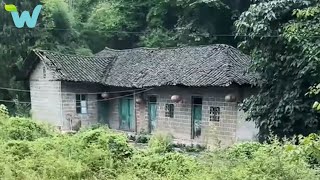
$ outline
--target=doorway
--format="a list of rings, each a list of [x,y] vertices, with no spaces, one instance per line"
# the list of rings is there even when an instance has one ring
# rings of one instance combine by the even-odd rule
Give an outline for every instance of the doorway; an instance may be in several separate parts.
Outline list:
[[[109,102],[107,101],[101,101],[103,100],[97,102],[99,103],[97,103],[98,109],[98,123],[102,124],[109,125],[109,120],[108,122],[109,115],[108,117],[109,113]],[[99,100],[101,99],[97,99]]]
[[[201,136],[202,112],[202,97],[194,96],[192,98],[192,104],[191,111],[192,115],[191,122],[191,133],[192,139],[196,138]]]
[[[121,130],[130,131],[135,131],[135,126],[134,109],[134,105],[133,98],[129,97],[125,98],[120,99],[119,107],[120,123],[120,128]]]
[[[157,97],[155,96],[150,96],[148,99],[148,112],[149,124],[148,122],[149,126],[149,133],[151,133],[156,129],[157,123]]]

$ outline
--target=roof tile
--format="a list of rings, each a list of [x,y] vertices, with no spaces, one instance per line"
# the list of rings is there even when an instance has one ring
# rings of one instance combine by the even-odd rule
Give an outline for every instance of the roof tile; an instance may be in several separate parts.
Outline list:
[[[244,74],[250,65],[250,58],[235,48],[227,45],[218,44],[216,45],[193,47],[185,47],[164,49],[139,48],[123,50],[115,50],[107,48],[93,57],[89,57],[61,54],[47,51],[35,50],[36,55],[48,65],[53,71],[57,73],[57,79],[61,80],[81,82],[90,82],[99,83],[104,85],[126,87],[135,87],[139,88],[146,87],[168,85],[205,86],[228,86],[232,83],[243,84],[252,84],[254,77],[249,74]]]

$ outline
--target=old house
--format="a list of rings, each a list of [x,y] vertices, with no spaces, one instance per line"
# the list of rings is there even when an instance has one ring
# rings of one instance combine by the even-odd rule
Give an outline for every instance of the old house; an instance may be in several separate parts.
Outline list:
[[[30,82],[32,113],[32,118],[48,122],[64,130],[70,130],[76,123],[81,122],[81,126],[86,126],[98,123],[108,124],[110,128],[130,132],[146,131],[152,133],[158,131],[163,131],[171,134],[177,139],[204,143],[211,139],[216,138],[227,144],[237,140],[252,139],[257,132],[253,124],[244,121],[244,113],[239,110],[239,105],[245,97],[249,96],[253,91],[251,84],[253,77],[245,73],[250,64],[250,59],[235,48],[225,45],[210,45],[212,46],[187,47],[164,49],[136,48],[137,49],[120,50],[106,49],[92,57],[61,54],[49,51],[34,50],[25,62],[22,75],[23,79]]]

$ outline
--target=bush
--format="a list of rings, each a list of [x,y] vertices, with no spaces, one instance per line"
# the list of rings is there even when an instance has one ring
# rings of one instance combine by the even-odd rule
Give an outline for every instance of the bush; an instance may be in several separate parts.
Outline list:
[[[166,153],[161,155],[156,153],[139,153],[133,156],[132,160],[129,163],[125,172],[120,175],[121,179],[125,177],[132,179],[178,179],[176,180],[183,179],[187,179],[190,174],[194,172],[197,168],[197,164],[196,160],[192,157],[182,154],[174,152],[169,152],[171,153]]]
[[[101,149],[110,151],[113,157],[114,157],[118,160],[130,157],[132,155],[133,149],[131,148],[127,142],[128,140],[126,136],[124,135],[112,132],[108,129],[103,127],[92,130],[84,131],[76,135],[77,138],[82,142],[85,147],[96,146],[96,147]]]
[[[9,118],[3,125],[1,129],[2,131],[2,138],[14,140],[25,140],[32,141],[39,138],[43,137],[47,137],[51,135],[50,131],[47,127],[43,125],[26,118],[22,118],[14,117],[13,118]]]
[[[168,134],[158,133],[154,135],[149,139],[148,146],[153,152],[158,153],[162,153],[169,152],[173,150],[173,140],[172,136]]]
[[[271,179],[282,180],[298,180],[320,179],[319,174],[320,140],[319,136],[314,134],[307,137],[299,137],[300,142],[274,139],[271,144],[262,144],[249,142],[237,144],[227,149],[220,149],[210,152],[204,152],[195,157],[184,153],[173,152],[172,136],[165,134],[156,134],[151,137],[148,149],[136,149],[130,146],[126,135],[116,133],[103,126],[84,129],[73,135],[55,133],[45,126],[29,119],[15,118],[9,118],[4,109],[0,107],[0,177],[7,180],[22,179],[31,180],[42,179],[46,180],[75,179],[127,179],[178,180],[182,179],[189,180],[199,179],[218,180],[267,180]]]
[[[255,142],[246,142],[242,143],[236,144],[227,150],[228,155],[233,158],[247,158],[251,159],[254,153],[260,149],[263,145],[259,143]]]
[[[137,138],[135,140],[136,143],[148,143],[150,139],[150,135],[146,132],[143,130],[137,135]]]

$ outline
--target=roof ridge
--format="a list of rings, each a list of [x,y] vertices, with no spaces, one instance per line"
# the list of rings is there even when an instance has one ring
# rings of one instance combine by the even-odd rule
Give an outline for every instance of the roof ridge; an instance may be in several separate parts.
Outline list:
[[[117,59],[118,58],[114,56],[113,58],[112,56],[112,60],[110,57],[110,62],[108,64],[104,69],[101,80],[100,79],[100,83],[103,83],[105,80],[106,79],[109,77],[110,73],[110,72],[112,69]]]
[[[147,50],[169,50],[176,49],[189,48],[193,48],[210,47],[215,46],[219,47],[232,48],[236,48],[232,46],[227,44],[209,44],[207,45],[190,45],[175,47],[167,47],[163,48],[159,47],[152,48],[154,47],[140,47],[124,49],[115,49],[107,47],[106,46],[104,50],[109,50],[111,51],[118,52],[122,52],[130,50],[140,50],[138,49]],[[102,52],[103,50],[102,51],[99,52]]]
[[[229,79],[229,82],[228,83],[232,84],[234,77],[233,77],[230,75],[231,69],[232,68],[230,56],[231,58],[233,57],[231,56],[230,55],[228,49],[223,49],[225,50],[221,50],[220,53],[224,53],[230,58],[225,58],[227,59],[226,62],[226,71],[224,72],[225,76]]]
[[[50,50],[36,49],[32,49],[32,51],[36,52],[34,53],[39,52],[46,52],[53,53],[58,55],[73,56],[77,56],[85,58],[110,58],[110,56],[101,56],[89,55],[91,56],[87,55],[72,54],[70,53],[63,53],[55,51]]]

